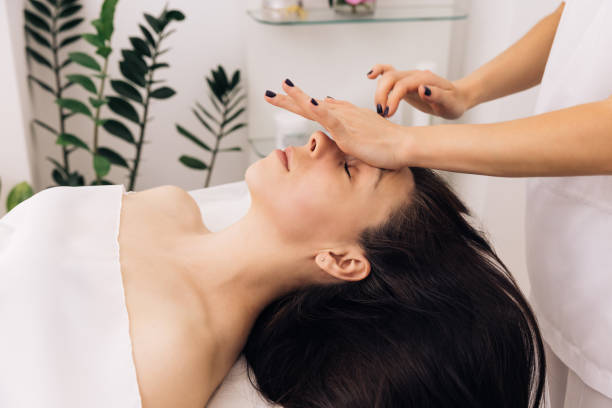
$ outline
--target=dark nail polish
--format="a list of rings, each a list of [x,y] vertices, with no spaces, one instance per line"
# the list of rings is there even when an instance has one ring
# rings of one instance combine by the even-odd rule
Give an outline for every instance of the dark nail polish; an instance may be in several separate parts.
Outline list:
[[[291,80],[287,78],[285,81],[285,82],[288,86],[293,87],[294,85]]]
[[[382,114],[383,111],[382,108],[381,104],[377,104],[377,112],[378,114]]]
[[[276,96],[276,93],[272,91],[268,90],[266,90],[265,95],[268,97],[272,98]]]
[[[431,91],[429,87],[425,86],[425,92],[424,92],[426,96],[430,96],[431,95]]]
[[[312,97],[310,102],[314,105],[317,106],[318,106],[318,102],[313,98]]]
[[[336,99],[331,96],[327,96],[327,98],[332,99]]]
[[[383,117],[386,117],[389,111],[389,107],[387,105],[383,113]]]
[[[374,70],[370,70],[367,74],[368,75],[370,75],[373,71]]]

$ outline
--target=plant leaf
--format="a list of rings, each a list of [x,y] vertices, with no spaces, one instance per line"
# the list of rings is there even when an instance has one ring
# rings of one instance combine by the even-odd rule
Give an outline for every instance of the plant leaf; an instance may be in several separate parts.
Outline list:
[[[82,52],[69,52],[69,58],[74,62],[87,68],[98,71],[101,71],[101,68],[97,61],[92,57]]]
[[[34,195],[32,188],[28,183],[24,181],[18,184],[11,189],[7,198],[6,207],[9,212],[15,207],[22,202]]]
[[[147,13],[144,13],[144,16],[148,23],[155,32],[159,34],[163,29],[163,25],[161,21],[151,15]]]
[[[225,120],[221,125],[223,127],[228,124],[235,119],[246,110],[244,109],[246,108],[242,107],[232,115],[226,119]]]
[[[99,22],[95,26],[99,31],[102,37],[106,40],[110,40],[114,30],[114,26],[113,24],[116,7],[118,0],[105,0],[102,6],[100,16],[98,20],[95,21]]]
[[[120,98],[116,97],[108,97],[108,107],[115,113],[135,123],[140,124],[139,117],[137,112],[135,108],[128,102]]]
[[[54,129],[54,128],[47,124],[37,119],[36,119],[32,122],[52,133],[56,135],[59,133]]]
[[[86,115],[90,117],[93,115],[92,114],[88,107],[83,103],[75,99],[65,98],[55,100],[58,105],[63,107],[71,111],[76,113],[80,113]]]
[[[61,32],[69,30],[77,26],[83,22],[85,18],[76,18],[66,22],[59,27],[58,32]]]
[[[218,113],[222,113],[222,112],[220,108],[217,104],[212,96],[213,95],[209,95],[210,100],[212,103],[214,107],[217,111]]]
[[[214,117],[198,102],[196,102],[197,107],[210,119],[216,123],[218,124],[221,122]]]
[[[243,94],[234,101],[231,106],[228,107],[227,112],[228,113],[230,112],[239,105],[240,102],[246,98],[246,96],[247,95]]]
[[[183,156],[180,156],[179,161],[189,168],[197,170],[204,170],[208,169],[208,167],[205,163],[198,159],[194,157],[185,155],[181,155]]]
[[[103,147],[98,147],[98,154],[107,158],[110,163],[123,167],[128,168],[129,170],[129,166],[126,160],[118,153],[112,149]]]
[[[241,123],[234,126],[229,130],[223,134],[224,137],[234,132],[235,131],[240,129],[246,126],[246,123]]]
[[[112,88],[120,95],[133,100],[139,103],[143,103],[142,97],[139,91],[134,87],[130,84],[126,82],[118,80],[112,80],[111,83]]]
[[[104,40],[99,37],[98,35],[89,33],[87,33],[82,35],[82,38],[90,44],[94,46],[94,47],[101,48],[105,46]]]
[[[47,21],[40,17],[36,14],[26,9],[25,11],[24,9],[24,15],[26,22],[37,28],[38,28],[47,32],[51,32],[51,28]]]
[[[148,68],[145,62],[139,53],[129,50],[122,50],[122,56],[124,57],[124,61],[128,63],[129,68],[133,71],[135,71],[143,75],[148,72]]]
[[[36,9],[47,17],[51,18],[52,14],[48,7],[43,3],[37,0],[30,0],[30,2],[35,9]]]
[[[61,172],[64,177],[68,176],[67,175],[64,168],[58,161],[53,158],[49,156],[46,157],[46,158],[55,165],[56,168]]]
[[[242,148],[240,147],[234,147],[230,148],[225,148],[218,150],[221,152],[237,152],[242,151]]]
[[[106,59],[112,52],[112,48],[107,46],[102,46],[104,47],[101,47],[96,50],[96,54],[100,55],[101,56]]]
[[[149,65],[149,70],[154,71],[158,69],[165,68],[169,68],[169,64],[165,63],[157,63],[150,66]]]
[[[80,85],[85,89],[90,92],[95,94],[97,93],[97,89],[94,83],[88,76],[77,74],[71,74],[66,76],[66,78],[70,81]]]
[[[207,144],[194,135],[189,131],[181,126],[177,124],[176,127],[178,132],[199,146],[208,151],[211,152],[212,150]]]
[[[180,21],[184,20],[185,18],[185,16],[181,11],[177,10],[171,10],[166,13],[166,19],[169,21],[173,20]]]
[[[161,99],[166,99],[171,97],[177,93],[172,89],[168,87],[162,87],[153,91],[150,95],[152,98]]]
[[[61,48],[73,43],[81,39],[81,35],[74,35],[76,36],[71,36],[66,38],[60,43],[59,48]]]
[[[139,25],[140,29],[146,39],[151,46],[155,48],[156,44],[156,43],[151,33],[150,32],[144,25],[140,24]]]
[[[107,103],[107,100],[105,98],[101,99],[94,98],[90,97],[89,100],[90,104],[95,108],[98,108],[102,106]],[[99,124],[103,124],[103,121],[99,121],[102,122]]]
[[[192,109],[192,111],[198,119],[202,124],[205,127],[214,135],[216,135],[216,131],[215,133],[210,126],[195,109]]]
[[[53,67],[47,58],[43,56],[32,48],[30,47],[26,47],[26,50],[27,54],[40,64],[52,69]]]
[[[79,0],[61,0],[59,5],[60,7],[64,7],[70,5],[74,3]]]
[[[55,91],[51,86],[40,80],[29,74],[28,79],[38,84],[41,88],[47,91],[53,95],[56,96]]]
[[[60,69],[62,69],[69,65],[73,62],[70,58],[68,58],[60,65]]]
[[[77,13],[82,7],[82,5],[74,5],[66,7],[60,12],[61,13],[57,16],[60,18],[66,18],[71,16]]]
[[[132,69],[133,65],[132,65],[126,61],[122,61],[119,65],[120,66],[120,70],[124,77],[129,80],[142,87],[146,87],[146,81],[144,75]]]
[[[110,161],[105,157],[99,154],[94,154],[93,161],[93,166],[97,176],[102,177],[106,176],[110,172],[111,165]]]
[[[138,37],[130,37],[129,39],[135,51],[142,55],[149,57],[153,56],[152,55],[149,46],[146,41]]]
[[[238,70],[236,70],[233,75],[230,86],[230,89],[234,89],[236,85],[240,82],[240,71]]]
[[[28,35],[35,41],[42,46],[51,49],[52,47],[51,43],[42,35],[28,25],[25,25],[25,30]]]
[[[107,132],[122,139],[128,143],[135,144],[134,138],[130,130],[122,123],[113,119],[109,119],[104,123],[103,127]]]
[[[60,186],[64,186],[68,184],[67,180],[66,179],[63,175],[58,169],[54,169],[52,172],[52,177],[56,184]]]
[[[66,146],[73,145],[84,149],[89,151],[89,148],[87,144],[75,135],[66,133],[62,133],[57,136],[56,144]]]

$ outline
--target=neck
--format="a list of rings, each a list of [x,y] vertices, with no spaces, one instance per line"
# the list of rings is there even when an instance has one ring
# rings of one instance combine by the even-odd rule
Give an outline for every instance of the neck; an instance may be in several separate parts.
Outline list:
[[[282,295],[323,278],[312,261],[314,252],[303,246],[293,245],[283,241],[263,218],[250,211],[243,219],[224,230],[212,233],[208,232],[189,236],[177,246],[177,255],[191,283],[202,300],[212,330],[222,338],[233,338],[238,335],[246,338],[256,318],[266,305]]]

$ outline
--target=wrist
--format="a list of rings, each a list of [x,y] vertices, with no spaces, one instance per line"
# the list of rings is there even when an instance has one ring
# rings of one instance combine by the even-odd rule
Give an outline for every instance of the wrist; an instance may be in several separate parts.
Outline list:
[[[473,79],[468,76],[452,82],[456,89],[458,93],[459,97],[464,103],[465,109],[466,111],[481,103],[481,87],[477,80]]]
[[[422,167],[422,147],[420,144],[423,132],[427,127],[413,127],[396,125],[397,132],[399,139],[399,149],[397,149],[396,154],[398,154],[397,160],[398,164],[397,168],[410,166],[415,167]]]

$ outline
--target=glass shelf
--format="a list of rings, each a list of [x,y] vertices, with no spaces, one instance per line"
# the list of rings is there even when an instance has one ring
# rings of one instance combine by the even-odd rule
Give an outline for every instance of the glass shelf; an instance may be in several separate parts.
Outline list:
[[[306,15],[302,18],[295,13],[290,14],[264,9],[255,9],[247,10],[247,14],[259,23],[273,25],[304,25],[327,24],[354,23],[399,22],[423,21],[458,20],[467,18],[468,14],[464,1],[449,1],[442,3],[438,2],[433,4],[421,3],[409,4],[399,7],[377,7],[373,14],[365,15],[354,15],[337,13],[332,8],[314,8],[306,9]]]

